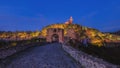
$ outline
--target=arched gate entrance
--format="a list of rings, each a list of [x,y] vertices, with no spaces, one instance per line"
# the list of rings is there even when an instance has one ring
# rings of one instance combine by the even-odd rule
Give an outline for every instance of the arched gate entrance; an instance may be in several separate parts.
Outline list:
[[[52,42],[59,42],[59,36],[57,34],[53,34],[51,38],[52,40]]]
[[[58,42],[63,43],[64,41],[64,30],[59,28],[50,28],[47,30],[47,34],[46,38],[47,42]]]

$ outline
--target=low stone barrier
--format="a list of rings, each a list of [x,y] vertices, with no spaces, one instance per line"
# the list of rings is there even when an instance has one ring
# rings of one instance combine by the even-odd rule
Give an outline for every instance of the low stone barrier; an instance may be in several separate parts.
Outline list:
[[[30,47],[35,46],[42,44],[43,43],[30,43],[32,44],[22,45],[23,44],[16,46],[12,47],[3,49],[0,49],[0,59],[5,59],[7,57],[12,55],[16,53],[24,50]]]
[[[87,68],[120,68],[116,65],[114,65],[103,60],[99,58],[94,57],[85,53],[81,51],[79,51],[75,49],[70,46],[62,45],[63,49],[68,53],[78,62],[84,67]]]
[[[20,51],[24,50],[29,47],[32,47],[30,46],[16,46],[18,47],[13,47],[5,49],[0,50],[0,59],[3,59],[16,53]]]
[[[5,63],[6,65],[7,60],[9,60],[9,56],[13,55],[19,52],[23,51],[28,48],[35,46],[47,44],[45,43],[30,43],[32,44],[22,45],[17,46],[4,49],[0,49],[0,68],[5,68]]]

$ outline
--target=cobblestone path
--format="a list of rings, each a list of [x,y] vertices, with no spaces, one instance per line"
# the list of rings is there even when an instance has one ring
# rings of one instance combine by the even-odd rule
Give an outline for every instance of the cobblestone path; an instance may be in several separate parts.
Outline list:
[[[44,46],[40,46],[31,48],[32,49],[27,50],[24,52],[22,52],[19,54],[10,62],[8,63],[10,64],[6,65],[6,68],[81,68],[81,65],[78,63],[62,49],[61,44],[57,43],[51,43],[53,44],[48,44]]]

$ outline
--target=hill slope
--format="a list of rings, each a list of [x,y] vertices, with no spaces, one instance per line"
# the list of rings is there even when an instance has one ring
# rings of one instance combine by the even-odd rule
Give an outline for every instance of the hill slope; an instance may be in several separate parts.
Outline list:
[[[26,31],[18,32],[3,32],[5,31],[1,32],[0,33],[0,39],[7,40],[20,40],[31,39],[35,37],[41,37],[39,36],[43,37],[42,36],[46,37],[47,33],[47,29],[50,28],[59,28],[64,29],[64,34],[66,37],[67,31],[69,28],[73,28],[77,34],[78,36],[78,40],[81,40],[85,38],[86,37],[88,37],[90,39],[90,43],[98,46],[103,46],[104,44],[104,42],[109,42],[107,43],[111,42],[109,43],[114,42],[120,42],[120,36],[118,35],[107,33],[103,33],[98,30],[91,28],[86,27],[76,24],[53,24],[49,25],[45,27],[40,31],[30,32],[32,31],[28,31],[24,32]]]
[[[79,37],[79,39],[84,39],[86,35],[90,40],[90,44],[91,43],[95,45],[102,46],[105,44],[103,43],[104,41],[109,42],[115,42],[120,41],[120,36],[112,34],[107,33],[103,33],[98,30],[91,28],[86,27],[76,24],[51,24],[53,25],[49,25],[43,28],[41,32],[42,37],[43,35],[45,38],[47,34],[46,33],[48,28],[59,28],[64,29],[64,35],[66,35],[67,31],[69,28],[73,28],[78,35]]]

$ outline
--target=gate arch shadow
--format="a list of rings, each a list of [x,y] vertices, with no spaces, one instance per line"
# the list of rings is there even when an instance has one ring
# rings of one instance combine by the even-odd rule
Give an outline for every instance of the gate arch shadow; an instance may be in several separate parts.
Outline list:
[[[53,34],[51,37],[52,42],[59,42],[59,35],[57,34]]]

